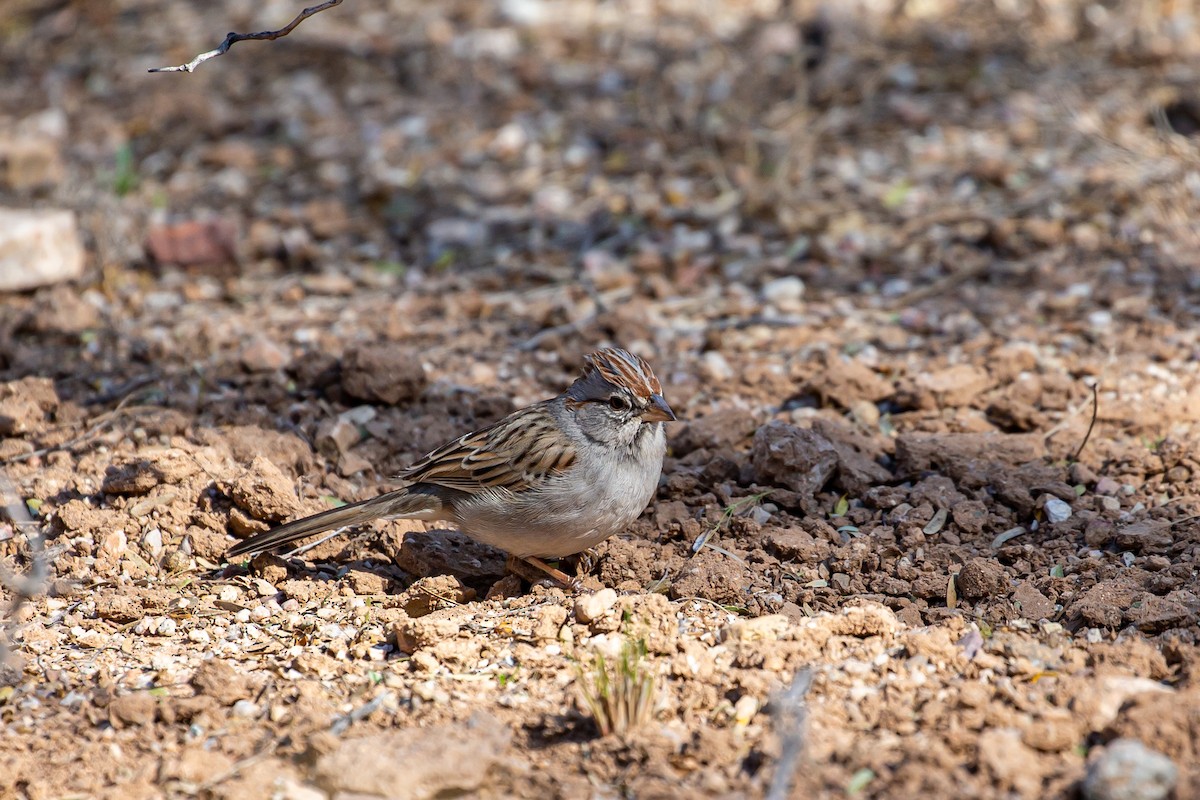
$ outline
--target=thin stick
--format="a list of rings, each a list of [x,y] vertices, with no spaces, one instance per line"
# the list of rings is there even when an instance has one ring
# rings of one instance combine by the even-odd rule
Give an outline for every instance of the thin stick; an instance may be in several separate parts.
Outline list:
[[[193,72],[201,64],[211,59],[225,54],[236,42],[251,40],[261,40],[272,41],[288,35],[304,20],[316,14],[341,4],[342,0],[328,0],[318,5],[304,9],[286,26],[281,29],[254,33],[242,33],[230,32],[217,48],[200,54],[189,62],[178,66],[152,68],[148,71],[152,73],[167,72]]]
[[[104,429],[110,425],[123,413],[140,413],[146,411],[161,411],[162,407],[154,406],[137,406],[125,407],[134,395],[130,394],[125,398],[112,410],[99,415],[93,425],[85,432],[60,444],[46,447],[30,452],[16,455],[4,461],[5,465],[18,463],[29,459],[46,455],[50,453],[65,450],[69,450],[90,440],[101,433]]]
[[[1098,416],[1098,382],[1094,382],[1091,387],[1092,392],[1093,406],[1091,418],[1087,431],[1083,440],[1074,454],[1071,461],[1077,462],[1084,448],[1089,440]]]
[[[805,667],[797,673],[788,689],[779,697],[774,716],[781,749],[766,800],[785,800],[789,795],[793,777],[804,746],[807,712],[806,695],[811,685],[813,676],[811,668]]]

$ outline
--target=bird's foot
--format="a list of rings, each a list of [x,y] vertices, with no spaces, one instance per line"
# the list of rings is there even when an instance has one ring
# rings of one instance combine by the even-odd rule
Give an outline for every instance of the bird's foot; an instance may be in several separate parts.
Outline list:
[[[580,579],[567,576],[564,572],[540,559],[533,557],[520,558],[509,555],[506,564],[506,569],[532,584],[548,576],[562,587],[575,591],[579,591],[581,587]]]

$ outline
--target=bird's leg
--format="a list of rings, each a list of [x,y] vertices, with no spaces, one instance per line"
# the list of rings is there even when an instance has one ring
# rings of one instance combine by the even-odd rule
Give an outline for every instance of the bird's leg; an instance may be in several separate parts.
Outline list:
[[[595,549],[589,548],[579,553],[574,557],[576,574],[581,577],[591,574],[599,563],[600,558]]]
[[[507,560],[506,567],[509,571],[532,583],[547,575],[564,588],[579,590],[579,578],[572,579],[560,570],[535,557],[518,558],[510,555]]]

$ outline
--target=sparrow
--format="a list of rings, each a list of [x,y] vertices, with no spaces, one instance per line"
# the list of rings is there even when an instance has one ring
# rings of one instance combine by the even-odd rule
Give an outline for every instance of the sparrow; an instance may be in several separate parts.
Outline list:
[[[501,549],[567,586],[572,581],[543,559],[557,559],[587,550],[630,525],[641,513],[656,493],[666,448],[663,423],[676,419],[648,362],[621,348],[606,348],[587,355],[582,373],[563,393],[521,409],[490,426],[466,434],[430,452],[397,476],[408,484],[378,496],[289,522],[230,547],[227,558],[273,549],[311,535],[381,519],[450,520],[472,539]]]

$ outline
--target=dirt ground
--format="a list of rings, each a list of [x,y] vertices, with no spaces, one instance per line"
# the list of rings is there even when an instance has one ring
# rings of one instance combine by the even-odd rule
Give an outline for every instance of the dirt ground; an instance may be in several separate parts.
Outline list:
[[[0,463],[34,522],[0,522],[0,561],[28,571],[39,530],[45,537],[46,592],[15,608],[0,669],[0,798],[702,797],[1027,798],[1200,797],[1200,588],[1200,427],[1200,180],[1196,8],[1189,2],[791,2],[355,0],[316,16],[278,43],[242,43],[193,74],[146,74],[212,47],[226,31],[278,27],[300,3],[0,0],[0,201],[6,206],[75,209],[90,255],[84,280],[0,298]],[[378,523],[294,555],[225,564],[227,546],[280,520],[376,494],[399,469],[443,441],[565,387],[589,350],[615,342],[649,359],[677,413],[658,497],[630,531],[599,546],[579,594],[504,576],[503,554],[418,523]],[[648,710],[622,734],[602,735],[581,687],[626,647],[643,647]],[[1118,759],[1120,739],[1136,740],[1170,760]],[[1104,795],[1106,773],[1148,792]]]

